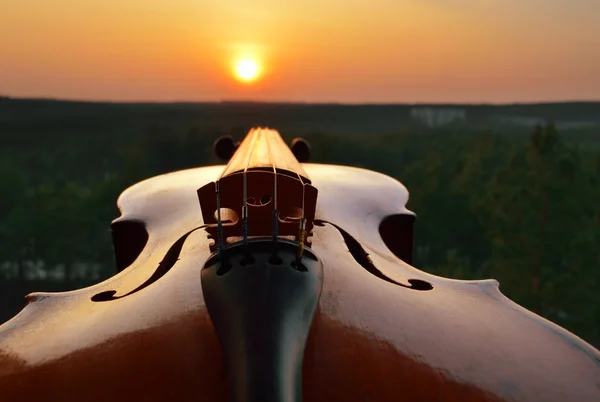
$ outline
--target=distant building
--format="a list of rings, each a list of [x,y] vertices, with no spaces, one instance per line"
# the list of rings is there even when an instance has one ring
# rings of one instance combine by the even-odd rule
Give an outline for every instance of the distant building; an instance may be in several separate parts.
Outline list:
[[[411,108],[411,117],[416,120],[420,121],[431,127],[437,127],[451,123],[466,120],[466,112],[464,109],[454,108],[443,108],[423,107]]]
[[[514,126],[533,127],[539,125],[546,125],[546,120],[540,117],[515,116],[501,116],[496,119],[501,123]]]

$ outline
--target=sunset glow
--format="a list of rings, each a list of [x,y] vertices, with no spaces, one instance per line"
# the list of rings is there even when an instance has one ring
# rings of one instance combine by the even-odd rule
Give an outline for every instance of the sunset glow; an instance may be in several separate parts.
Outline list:
[[[4,2],[0,9],[0,95],[119,101],[211,101],[245,99],[268,101],[341,102],[497,102],[600,99],[600,0],[516,0],[494,1],[466,0],[374,0],[367,2],[300,0],[279,1],[261,0],[250,3],[240,0],[184,0],[124,1],[21,0]],[[247,57],[257,62],[256,73],[250,63],[239,66],[246,72],[237,74],[236,62]],[[254,80],[240,81],[254,74]]]

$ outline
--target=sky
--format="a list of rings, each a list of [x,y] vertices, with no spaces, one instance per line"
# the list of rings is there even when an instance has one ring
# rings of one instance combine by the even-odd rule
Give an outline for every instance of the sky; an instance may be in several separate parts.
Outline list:
[[[0,94],[5,96],[120,101],[206,101],[237,100],[362,103],[417,103],[421,102],[492,103],[583,100],[600,100],[600,0],[201,0],[0,0]],[[232,72],[237,59],[252,58],[260,65],[260,76],[252,83],[238,81]]]

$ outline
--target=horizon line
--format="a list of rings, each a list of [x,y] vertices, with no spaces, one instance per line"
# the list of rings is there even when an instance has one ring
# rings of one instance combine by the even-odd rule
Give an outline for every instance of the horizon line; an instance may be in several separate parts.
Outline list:
[[[47,97],[36,97],[14,96],[0,94],[0,100],[4,99],[26,101],[49,101],[69,103],[116,104],[144,104],[151,105],[170,104],[174,105],[213,104],[251,104],[274,105],[305,105],[328,106],[428,106],[432,105],[439,106],[500,106],[533,105],[572,104],[593,103],[600,103],[600,98],[596,100],[591,100],[587,99],[525,101],[503,102],[437,102],[433,101],[425,102],[355,102],[333,101],[274,101],[250,99],[246,100],[225,99],[217,100],[138,100],[117,100]]]

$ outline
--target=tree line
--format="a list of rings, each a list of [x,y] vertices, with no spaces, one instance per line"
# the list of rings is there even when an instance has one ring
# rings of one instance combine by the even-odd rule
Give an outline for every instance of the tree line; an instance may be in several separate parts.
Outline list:
[[[347,135],[325,132],[281,133],[287,141],[300,134],[310,142],[312,151],[311,161],[364,167],[390,175],[403,183],[411,193],[408,208],[417,214],[414,266],[440,276],[461,279],[498,279],[502,292],[516,302],[565,327],[598,347],[600,343],[600,271],[600,152],[594,143],[576,143],[559,134],[553,125],[536,126],[527,134],[456,128],[412,128],[381,135],[368,133]],[[0,321],[10,318],[22,307],[24,294],[39,290],[70,290],[95,283],[116,274],[109,223],[119,215],[115,204],[118,196],[126,187],[151,176],[176,170],[220,163],[212,153],[212,143],[219,135],[230,134],[241,139],[250,126],[205,126],[192,124],[187,127],[157,122],[121,138],[103,132],[47,137],[40,134],[28,143],[17,139],[13,142],[5,138],[0,154],[0,239]]]

